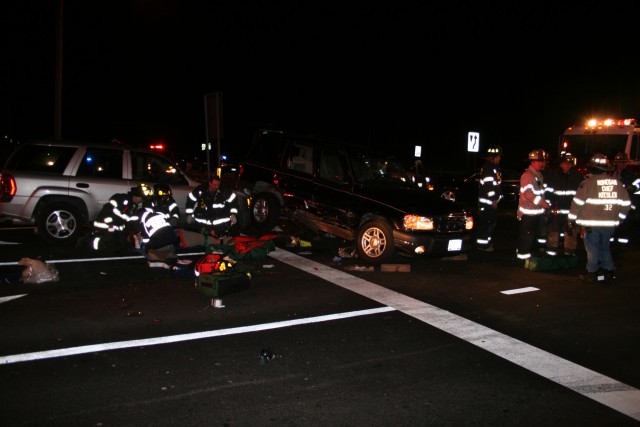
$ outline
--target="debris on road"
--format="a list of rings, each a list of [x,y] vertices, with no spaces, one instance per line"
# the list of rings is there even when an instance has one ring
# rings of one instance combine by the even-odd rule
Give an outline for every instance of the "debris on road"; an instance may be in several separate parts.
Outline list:
[[[52,264],[48,264],[40,259],[35,259],[24,257],[18,261],[18,265],[25,267],[22,272],[22,282],[26,284],[35,284],[59,280],[59,274],[57,269]]]

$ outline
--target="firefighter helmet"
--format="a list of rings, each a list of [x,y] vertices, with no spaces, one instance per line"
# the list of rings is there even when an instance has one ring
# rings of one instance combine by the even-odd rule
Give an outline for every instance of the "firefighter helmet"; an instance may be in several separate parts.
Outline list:
[[[131,187],[131,191],[130,192],[132,196],[140,197],[145,198],[150,196],[153,195],[153,191],[148,185],[144,183],[140,183],[140,184],[134,187]]]
[[[545,150],[541,149],[535,149],[529,153],[528,158],[529,161],[537,161],[535,160],[542,161],[547,161],[549,157],[547,152]]]
[[[570,153],[564,153],[560,156],[559,161],[559,163],[568,162],[574,165],[575,165],[576,161],[575,157]]]
[[[589,166],[595,168],[599,169],[603,171],[608,171],[611,169],[609,159],[607,156],[601,153],[596,153],[590,158]]]
[[[502,156],[502,150],[501,146],[497,145],[493,146],[491,146],[486,149],[485,156],[488,157],[497,157]]]
[[[156,196],[165,197],[171,196],[172,194],[171,188],[168,186],[170,185],[164,184],[159,183],[154,185],[154,190],[153,188],[154,193]]]
[[[616,154],[614,158],[614,162],[627,162],[630,160],[628,155],[624,152],[620,152]]]

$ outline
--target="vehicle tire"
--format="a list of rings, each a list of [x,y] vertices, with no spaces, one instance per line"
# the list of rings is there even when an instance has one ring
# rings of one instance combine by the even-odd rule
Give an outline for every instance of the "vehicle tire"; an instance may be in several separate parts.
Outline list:
[[[253,197],[251,204],[251,219],[252,223],[258,230],[265,231],[270,230],[276,226],[279,222],[281,210],[280,203],[275,195],[268,193],[262,193]]]
[[[237,218],[237,222],[235,226],[235,230],[242,232],[248,229],[251,224],[251,220],[250,209],[247,203],[247,197],[243,195],[237,195],[237,204],[238,212],[236,216]]]
[[[450,190],[446,190],[442,192],[441,197],[446,200],[453,202],[457,201],[456,200],[456,196],[454,192]]]
[[[359,258],[370,264],[378,264],[384,262],[392,256],[395,250],[393,234],[390,226],[383,219],[374,219],[368,221],[364,224],[360,228],[357,234],[356,244],[356,248]]]
[[[84,227],[84,221],[77,208],[72,205],[65,203],[52,203],[40,209],[36,221],[36,225],[39,233],[42,238],[51,243],[58,245],[74,245],[80,236],[81,232]]]

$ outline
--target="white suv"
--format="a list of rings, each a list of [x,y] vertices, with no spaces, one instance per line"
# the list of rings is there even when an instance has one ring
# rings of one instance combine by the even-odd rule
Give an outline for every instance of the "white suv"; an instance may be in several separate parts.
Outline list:
[[[188,195],[199,183],[180,170],[174,163],[155,152],[117,144],[36,141],[19,145],[9,157],[0,174],[0,219],[8,218],[35,225],[42,237],[50,242],[60,244],[74,244],[80,236],[84,227],[91,224],[109,198],[116,193],[126,193],[132,187],[144,182],[151,186],[156,183],[168,184],[181,210],[181,223],[185,221],[185,205]]]

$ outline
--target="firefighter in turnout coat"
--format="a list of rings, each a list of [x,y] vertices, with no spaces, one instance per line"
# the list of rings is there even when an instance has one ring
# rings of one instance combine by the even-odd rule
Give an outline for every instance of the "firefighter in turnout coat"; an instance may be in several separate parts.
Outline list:
[[[479,190],[478,199],[479,215],[476,241],[478,250],[489,251],[494,250],[491,241],[492,235],[497,223],[497,215],[498,203],[502,199],[500,161],[502,154],[502,149],[498,145],[487,149],[484,162],[480,170]]]
[[[582,182],[572,202],[568,219],[584,229],[583,241],[587,256],[586,271],[580,275],[581,280],[592,281],[616,278],[614,272],[616,267],[611,253],[610,240],[615,230],[625,219],[630,209],[631,203],[629,195],[622,182],[618,179],[605,173],[611,171],[609,160],[606,155],[597,153],[593,155],[589,164],[591,175]]]
[[[151,189],[143,183],[135,187],[132,187],[128,193],[118,193],[111,196],[109,200],[103,207],[93,224],[92,242],[91,245],[94,250],[107,251],[119,251],[131,246],[128,238],[131,233],[135,234],[136,224],[138,220],[136,212],[142,205],[145,198],[149,197],[152,193]]]
[[[575,161],[575,157],[568,153],[562,155],[559,161],[558,168],[545,175],[546,188],[551,205],[548,221],[547,246],[547,254],[554,256],[560,253],[560,245],[562,239],[563,241],[563,251],[565,255],[575,255],[577,246],[579,227],[569,227],[568,213],[573,199],[580,184],[585,177],[574,169]]]
[[[520,260],[530,259],[535,242],[541,247],[546,247],[546,235],[547,211],[551,206],[545,198],[545,189],[544,178],[542,174],[548,160],[548,155],[546,151],[541,149],[535,149],[529,153],[528,158],[530,165],[521,176],[520,183],[520,192],[517,215],[519,221],[516,256]]]
[[[620,224],[616,229],[612,237],[612,241],[614,254],[621,252],[623,248],[628,247],[630,242],[632,222],[630,217],[637,216],[636,208],[637,199],[637,195],[640,190],[640,178],[629,166],[631,162],[628,155],[624,152],[619,152],[614,158],[614,168],[610,174],[621,181],[624,185],[628,192],[632,202],[630,211],[627,219]]]
[[[227,236],[232,225],[236,224],[238,211],[236,194],[232,191],[221,188],[221,179],[217,176],[213,176],[208,183],[202,184],[194,189],[188,196],[185,208],[187,215],[191,215],[194,221],[200,224],[205,235],[210,234],[214,236]]]

